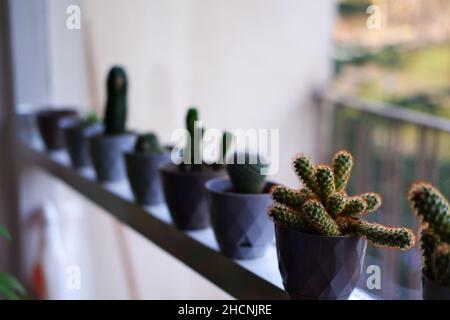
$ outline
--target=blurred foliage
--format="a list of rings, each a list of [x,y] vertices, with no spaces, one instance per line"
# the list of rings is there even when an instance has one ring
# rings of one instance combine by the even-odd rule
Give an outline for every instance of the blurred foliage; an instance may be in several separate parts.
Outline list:
[[[370,0],[341,0],[338,4],[338,9],[340,14],[345,16],[346,15],[350,15],[365,14],[367,9],[372,3]]]

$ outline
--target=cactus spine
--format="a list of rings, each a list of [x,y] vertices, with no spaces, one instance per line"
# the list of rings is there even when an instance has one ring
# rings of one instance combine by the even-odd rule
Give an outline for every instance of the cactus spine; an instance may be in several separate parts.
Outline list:
[[[348,196],[345,190],[353,164],[353,158],[351,154],[345,151],[340,151],[334,156],[330,166],[323,164],[316,167],[307,156],[300,154],[294,159],[293,164],[295,172],[305,187],[300,190],[296,190],[281,186],[274,187],[271,191],[272,197],[276,204],[269,212],[269,216],[276,222],[295,230],[315,234],[330,236],[337,236],[351,234],[363,236],[373,245],[400,249],[405,250],[414,246],[415,238],[411,230],[406,228],[392,228],[362,220],[360,215],[377,210],[381,205],[381,197],[374,193],[365,193],[358,196]]]
[[[127,115],[127,89],[128,83],[126,73],[124,69],[118,66],[114,66],[109,72],[107,80],[107,101],[104,121],[105,133],[109,135],[120,134],[124,133],[125,131]]]
[[[409,201],[412,211],[422,220],[421,241],[421,247],[424,264],[423,271],[426,276],[431,280],[436,282],[441,285],[450,288],[450,213],[449,204],[446,198],[442,195],[440,191],[428,183],[423,182],[419,182],[412,185],[409,194]]]
[[[234,161],[230,161],[226,166],[226,168],[235,192],[244,193],[260,193],[264,187],[265,177],[262,173],[262,169],[265,167],[260,155],[254,155],[247,153],[236,153],[233,155]]]

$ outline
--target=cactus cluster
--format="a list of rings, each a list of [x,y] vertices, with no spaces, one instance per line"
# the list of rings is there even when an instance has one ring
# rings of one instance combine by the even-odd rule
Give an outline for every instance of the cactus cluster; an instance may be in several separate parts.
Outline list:
[[[314,165],[310,158],[302,154],[297,155],[293,162],[294,171],[303,184],[303,188],[298,190],[282,186],[274,186],[270,192],[275,203],[269,210],[270,217],[276,222],[297,231],[328,236],[341,236],[351,234],[363,236],[373,245],[383,247],[398,248],[404,250],[411,248],[415,243],[415,237],[411,230],[402,227],[396,228],[386,227],[382,225],[365,221],[360,216],[376,211],[381,205],[381,196],[375,193],[366,193],[356,196],[348,196],[345,190],[353,164],[353,157],[349,152],[339,151],[333,158],[331,165]]]
[[[139,136],[137,140],[134,148],[135,152],[151,154],[160,154],[164,153],[164,148],[160,146],[159,140],[156,134],[154,133],[146,133],[148,134],[143,134]]]
[[[128,84],[127,77],[125,70],[118,66],[114,66],[109,72],[107,80],[107,100],[104,121],[105,133],[108,135],[120,134],[124,133],[126,129],[127,107],[127,88]]]
[[[229,132],[224,132],[222,137],[221,146],[218,158],[212,165],[207,165],[203,159],[201,146],[205,130],[206,129],[198,126],[199,118],[199,113],[196,107],[191,107],[188,111],[186,117],[186,128],[189,135],[189,140],[188,144],[183,151],[183,161],[179,166],[182,171],[202,171],[206,166],[214,170],[218,170],[223,169],[227,153],[233,138],[232,134]]]
[[[262,170],[266,165],[262,157],[258,154],[251,154],[247,151],[242,153],[235,153],[231,156],[233,161],[227,161],[226,168],[233,187],[233,191],[240,193],[260,193],[264,187],[265,183],[265,175],[262,174]]]
[[[421,247],[424,263],[423,273],[431,280],[443,286],[450,287],[450,207],[446,198],[442,195],[440,191],[428,183],[422,182],[414,183],[409,192],[409,201],[411,208],[422,220],[421,241]]]

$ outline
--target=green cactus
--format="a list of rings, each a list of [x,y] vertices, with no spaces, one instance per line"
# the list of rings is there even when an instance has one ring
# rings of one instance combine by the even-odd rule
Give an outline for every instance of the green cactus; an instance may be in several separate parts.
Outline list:
[[[262,169],[266,166],[260,155],[247,153],[237,153],[233,154],[233,161],[229,161],[226,166],[226,168],[235,192],[242,193],[260,193],[265,185],[265,180],[266,176],[262,174]]]
[[[164,149],[160,146],[159,140],[156,134],[152,133],[147,133],[149,134],[144,134],[139,136],[135,145],[135,150],[136,152],[152,154],[160,154],[164,153]]]
[[[298,177],[299,177],[305,188],[307,188],[313,192],[317,192],[317,185],[315,169],[313,164],[310,158],[303,154],[298,154],[293,162],[294,170]]]
[[[346,233],[356,234],[358,235],[365,236],[372,245],[378,247],[382,247],[397,248],[403,250],[407,250],[414,246],[415,242],[414,234],[409,229],[401,227],[397,228],[388,227],[375,223],[368,222],[355,217],[340,217],[337,223],[341,229]]]
[[[128,83],[126,73],[124,69],[118,66],[114,66],[109,72],[107,82],[107,99],[104,122],[105,132],[108,135],[120,134],[124,133],[126,129],[127,109],[127,89]]]
[[[450,213],[449,204],[446,198],[442,195],[440,191],[428,183],[422,182],[418,182],[411,186],[408,197],[410,206],[413,212],[422,219],[423,224],[421,234],[421,247],[424,263],[423,272],[431,281],[435,281],[440,285],[450,288]]]
[[[296,231],[305,232],[311,232],[306,222],[306,220],[294,211],[282,205],[275,205],[269,209],[269,215],[273,220],[278,222],[289,227]]]
[[[351,170],[353,166],[353,157],[349,152],[345,151],[340,151],[333,156],[332,164],[332,168],[334,173],[335,181],[335,187],[336,191],[343,191],[345,188],[349,179]]]
[[[295,172],[303,184],[305,189],[297,190],[279,186],[272,188],[271,193],[273,200],[283,208],[283,211],[276,205],[269,214],[273,221],[298,231],[297,225],[301,222],[303,232],[333,236],[352,234],[366,237],[371,244],[378,246],[384,246],[406,250],[414,246],[415,238],[411,230],[406,228],[392,228],[364,221],[359,218],[361,214],[375,211],[381,206],[382,200],[378,194],[372,193],[365,193],[358,196],[350,197],[345,191],[345,187],[349,178],[351,169],[353,165],[353,158],[351,154],[345,151],[340,151],[333,158],[331,166],[321,165],[315,167],[310,158],[302,154],[295,157],[293,163]],[[288,216],[286,212],[292,214]]]

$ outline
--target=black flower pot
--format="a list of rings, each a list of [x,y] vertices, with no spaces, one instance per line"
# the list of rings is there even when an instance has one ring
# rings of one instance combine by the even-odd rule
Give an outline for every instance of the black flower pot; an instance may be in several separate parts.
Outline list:
[[[51,110],[47,110],[37,111],[36,118],[40,134],[48,151],[52,151],[57,150],[64,148],[64,142],[63,135],[62,131],[60,127],[60,123],[63,119],[77,116],[77,112],[72,109],[59,109]]]
[[[98,180],[102,182],[113,182],[126,178],[126,173],[123,153],[131,151],[134,147],[137,136],[131,133],[124,133],[126,134],[112,135],[106,135],[102,134],[94,136],[89,139],[89,146],[91,158],[95,169]]]
[[[423,299],[426,300],[450,300],[450,288],[445,287],[441,286],[433,281],[432,281],[425,275],[424,275],[422,271],[422,287]]]
[[[352,236],[332,237],[309,234],[294,231],[288,228],[275,224],[276,239],[279,268],[283,281],[284,286],[291,299],[318,299],[339,300],[348,298],[356,286],[362,270],[367,244],[366,240],[358,236]]]
[[[215,171],[209,168],[200,172],[187,172],[181,171],[176,165],[170,164],[160,168],[163,185],[164,195],[174,223],[176,227],[182,230],[198,230],[206,228],[210,226],[210,220],[206,194],[205,183],[210,179],[226,175],[225,170],[219,170]]]
[[[170,153],[166,152],[162,154],[148,154],[137,152],[129,152],[124,154],[127,173],[131,188],[135,197],[137,203],[143,205],[156,205],[164,202],[164,197],[162,189],[162,185],[159,173],[159,169],[161,166],[170,162]]]
[[[75,168],[82,168],[89,167],[91,164],[88,145],[88,139],[93,136],[99,134],[103,131],[103,127],[101,123],[89,124],[80,120],[66,119],[62,121],[61,127],[64,134],[65,144],[71,160],[72,166]]]
[[[267,183],[263,193],[259,194],[245,194],[233,192],[231,182],[227,177],[209,180],[206,184],[212,224],[216,239],[223,254],[229,257],[237,259],[251,259],[263,256],[271,241],[274,237],[273,223],[269,219],[267,212],[272,202],[269,192],[272,183]]]

